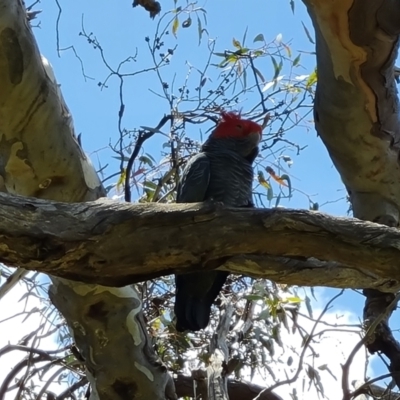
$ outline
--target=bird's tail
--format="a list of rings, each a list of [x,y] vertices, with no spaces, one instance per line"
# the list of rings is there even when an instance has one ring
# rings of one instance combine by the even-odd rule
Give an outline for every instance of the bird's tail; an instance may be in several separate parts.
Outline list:
[[[177,331],[182,332],[187,330],[196,331],[203,329],[208,325],[211,311],[211,307],[226,280],[228,273],[220,271],[207,271],[207,272],[183,274],[184,275],[176,275],[176,297],[174,310],[177,319],[176,326]]]

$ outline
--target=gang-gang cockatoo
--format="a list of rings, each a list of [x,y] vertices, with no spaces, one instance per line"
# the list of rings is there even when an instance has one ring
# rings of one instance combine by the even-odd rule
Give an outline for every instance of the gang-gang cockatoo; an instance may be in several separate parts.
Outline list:
[[[252,165],[258,153],[258,148],[262,135],[262,127],[253,121],[241,118],[240,114],[232,112],[222,112],[220,120],[202,147],[200,152],[189,160],[179,182],[177,194],[177,203],[184,203],[200,202],[210,200],[222,203],[227,206],[236,207],[252,207],[252,185],[254,175]],[[211,307],[226,280],[228,273],[223,271],[206,271],[176,275],[176,295],[174,311],[177,319],[176,325],[177,331],[197,331],[206,327],[209,322]]]

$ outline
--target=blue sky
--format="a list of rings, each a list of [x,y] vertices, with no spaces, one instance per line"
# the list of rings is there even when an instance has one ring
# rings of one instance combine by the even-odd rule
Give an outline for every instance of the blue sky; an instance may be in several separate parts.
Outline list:
[[[108,88],[101,90],[98,84],[109,74],[98,53],[80,34],[83,20],[86,32],[94,34],[100,43],[109,62],[114,68],[122,60],[138,51],[137,61],[129,63],[127,70],[138,71],[151,65],[151,61],[145,45],[145,36],[153,37],[158,18],[152,21],[141,7],[132,8],[131,1],[101,1],[87,0],[80,2],[62,2],[62,11],[59,21],[58,37],[56,31],[58,8],[56,2],[43,0],[39,6],[43,11],[36,20],[41,26],[34,29],[41,53],[51,62],[63,94],[73,116],[77,133],[81,133],[84,150],[91,155],[95,166],[100,158],[102,165],[109,163],[108,174],[118,171],[118,163],[107,148],[109,142],[115,141],[118,136],[117,126],[119,105],[118,81],[113,77],[108,83]],[[303,29],[302,21],[312,34],[312,24],[302,3],[296,0],[295,15],[291,12],[289,1],[275,0],[262,1],[258,0],[213,0],[197,4],[207,9],[207,29],[211,38],[217,39],[216,51],[232,49],[232,38],[241,40],[246,29],[249,46],[257,34],[262,33],[267,41],[271,41],[279,34],[283,34],[283,42],[289,43],[295,57],[298,53],[302,52],[301,65],[296,72],[300,75],[311,73],[315,66],[314,50]],[[291,152],[294,163],[290,170],[293,186],[310,195],[315,195],[314,200],[321,204],[343,198],[345,194],[342,183],[311,123],[310,129],[298,128],[290,132],[289,138],[301,146],[309,146],[298,156]],[[155,126],[163,115],[169,111],[165,103],[150,92],[149,88],[159,89],[152,72],[128,79],[124,92],[126,108],[123,124],[128,129],[141,126]],[[187,69],[186,62],[199,67],[204,64],[206,35],[203,39],[203,46],[198,46],[197,27],[195,21],[192,27],[178,30],[178,40],[169,34],[167,46],[172,47],[178,45],[171,62],[172,68],[161,71],[169,81],[175,72],[178,80],[184,80]],[[350,291],[335,303],[338,310],[349,309],[361,317],[363,304],[362,297]],[[348,206],[344,200],[327,204],[320,210],[335,215],[347,215]],[[287,208],[308,208],[308,200],[297,191],[290,201],[283,203]],[[57,39],[61,49],[73,46],[83,63],[86,75],[95,78],[85,80],[82,74],[81,64],[71,49],[57,54]],[[161,138],[153,137],[146,145],[146,151],[155,154],[160,149]],[[271,63],[266,61],[262,72],[267,79],[273,75]],[[164,10],[173,9],[173,0],[166,0],[161,2]],[[189,136],[198,137],[197,125],[189,125]],[[330,298],[336,291],[328,289],[324,291],[324,298]]]
[[[138,51],[137,61],[128,64],[125,71],[138,71],[152,65],[144,40],[146,36],[153,37],[158,18],[152,21],[142,8],[132,8],[129,1],[116,5],[110,1],[97,2],[86,1],[79,4],[62,4],[58,38],[61,48],[73,47],[82,59],[86,74],[95,79],[85,81],[79,61],[71,50],[61,52],[61,58],[57,54],[57,37],[55,27],[58,9],[54,2],[43,3],[43,12],[40,16],[41,28],[34,30],[41,52],[51,61],[65,98],[74,118],[77,133],[82,133],[85,152],[91,153],[105,147],[118,136],[117,126],[119,105],[118,98],[118,82],[115,77],[108,81],[108,89],[100,90],[98,83],[103,82],[108,72],[101,60],[99,52],[93,49],[80,34],[83,20],[86,33],[93,32],[103,48],[105,56],[112,66],[116,67],[119,62]],[[232,38],[241,40],[247,28],[247,44],[252,46],[252,39],[261,32],[267,41],[271,41],[281,32],[284,43],[289,43],[295,57],[299,51],[303,52],[300,66],[296,72],[300,75],[310,73],[315,65],[314,55],[306,54],[314,51],[302,27],[302,21],[312,33],[312,27],[303,5],[298,2],[294,16],[290,9],[289,3],[276,0],[266,2],[261,7],[259,1],[233,1],[228,8],[226,0],[198,3],[207,10],[207,29],[212,39],[217,39],[216,51],[232,50]],[[328,157],[325,149],[310,124],[310,129],[293,129],[288,138],[302,146],[309,146],[297,157],[293,151],[288,154],[295,160],[291,172],[293,186],[310,195],[317,195],[312,198],[320,204],[342,198],[345,194],[340,178]],[[165,112],[169,111],[166,103],[150,92],[149,88],[160,91],[153,72],[126,80],[125,100],[126,110],[123,122],[127,129],[142,126],[155,126]],[[171,82],[174,72],[178,83],[183,81],[187,71],[186,61],[200,69],[204,64],[207,36],[203,37],[203,45],[199,47],[196,20],[190,29],[178,29],[178,40],[169,34],[167,47],[178,46],[171,61],[171,68],[161,70],[167,82]],[[347,205],[342,201],[325,205],[322,210],[339,215],[346,215]],[[299,194],[284,206],[308,208],[308,200]],[[264,60],[261,70],[267,80],[273,73],[270,60]],[[160,139],[154,136],[145,149],[154,153],[159,149]],[[105,150],[99,153],[102,163],[112,163],[111,153]],[[188,127],[190,137],[198,135],[197,125]],[[165,10],[173,7],[173,0],[162,3]],[[214,57],[214,63],[221,60]],[[92,159],[96,164],[96,155]],[[117,170],[110,168],[110,173]]]

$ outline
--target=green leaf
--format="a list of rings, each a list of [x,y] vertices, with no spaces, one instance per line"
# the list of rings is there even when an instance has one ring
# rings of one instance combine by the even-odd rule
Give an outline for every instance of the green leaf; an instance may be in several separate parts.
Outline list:
[[[238,60],[236,67],[237,71],[237,75],[240,77],[242,74],[242,65],[240,61]]]
[[[258,315],[257,320],[263,321],[261,320],[268,320],[266,319],[270,318],[270,313],[268,309],[265,309]]]
[[[121,172],[121,173],[117,181],[116,186],[117,190],[119,190],[124,186],[126,178],[126,169],[124,168]]]
[[[144,190],[144,194],[139,200],[140,203],[145,203],[152,202],[154,196],[155,190],[145,188]]]
[[[243,79],[243,84],[245,90],[247,87],[247,70],[245,69],[243,69],[243,75],[242,73]]]
[[[272,187],[269,187],[267,191],[267,197],[268,201],[271,201],[273,198],[273,191]]]
[[[309,41],[313,44],[315,44],[315,43],[309,31],[306,27],[304,23],[302,21],[303,28]]]
[[[75,356],[71,354],[69,355],[68,356],[64,358],[64,362],[66,365],[70,365],[71,364],[76,363],[77,360]]]
[[[224,55],[225,59],[218,64],[217,66],[223,68],[228,64],[230,63],[235,64],[238,60],[239,58],[237,54],[235,53],[230,53],[232,54],[225,53]],[[219,56],[223,53],[213,53]],[[240,76],[240,71],[238,71],[238,72]],[[240,69],[240,65],[238,68]]]
[[[272,358],[275,354],[274,343],[271,339],[267,339],[267,337],[263,336],[261,336],[260,339],[261,344],[266,348],[269,353]]]
[[[309,297],[307,295],[305,298],[305,302],[308,313],[310,318],[313,318],[313,312],[311,304],[311,301]]]
[[[208,79],[206,78],[208,77],[203,77],[200,82],[200,86],[199,84],[200,88],[201,88],[205,85]]]
[[[131,157],[123,156],[124,157],[118,156],[113,156],[111,157],[120,161],[122,160],[126,162],[128,162],[130,158]]]
[[[199,38],[199,46],[201,43],[202,35],[203,33],[202,24],[200,19],[197,15],[198,34]]]
[[[203,16],[205,24],[207,25],[208,21],[207,23],[207,11],[201,8],[199,9],[197,9],[203,11]]]
[[[139,161],[150,166],[150,167],[154,167],[152,166],[154,165],[152,161],[149,157],[143,155],[139,157]]]
[[[280,176],[281,181],[282,180],[285,180],[287,183],[289,191],[289,199],[292,195],[292,193],[291,182],[290,177],[286,174],[284,174]]]
[[[299,65],[300,60],[301,56],[301,54],[300,54],[294,59],[293,64],[294,67],[298,65]]]
[[[275,208],[278,207],[278,206],[280,202],[281,196],[280,192],[276,199],[275,206]]]
[[[173,25],[172,28],[172,32],[176,39],[177,35],[177,31],[179,27],[179,20],[177,15],[174,19]]]
[[[144,181],[143,184],[143,186],[148,188],[151,189],[155,190],[157,188],[157,184],[153,183],[155,182],[149,181]]]
[[[312,202],[310,208],[310,210],[314,211],[318,211],[319,209],[319,203],[317,202],[313,203],[315,202]]]
[[[258,34],[253,40],[253,42],[257,42],[260,41],[265,42],[265,39],[262,33]]]
[[[290,0],[290,5],[293,15],[295,11],[295,5],[294,0]]]
[[[113,189],[114,189],[114,184],[111,184],[107,186],[106,185],[105,190],[107,194]]]
[[[265,79],[261,72],[256,68],[254,66],[254,71],[257,76],[259,77],[263,84],[264,82],[265,84]]]
[[[289,58],[291,58],[292,54],[292,52],[289,46],[283,43],[282,44],[282,45],[285,49]]]
[[[242,42],[244,46],[245,44],[245,43],[247,35],[248,27],[246,27],[243,37]]]
[[[153,163],[154,165],[156,162],[154,158],[151,154],[147,153],[145,154]]]
[[[192,18],[191,20],[190,15],[182,24],[182,28],[186,28],[190,27],[192,23]]]
[[[239,41],[234,38],[233,37],[232,42],[233,46],[238,49],[241,49],[242,47]]]
[[[302,299],[300,297],[296,296],[292,296],[285,298],[285,302],[286,301],[290,303],[301,303],[302,301]]]
[[[273,80],[277,80],[276,79],[279,75],[280,72],[282,68],[282,63],[278,64],[276,60],[272,55],[271,58],[273,65],[274,69],[274,73]]]
[[[248,50],[250,49],[243,47],[242,48],[236,51],[235,54],[240,55],[246,54],[250,51]]]
[[[236,63],[237,59],[238,61],[238,56],[235,54],[231,54],[227,57],[226,58],[225,62],[226,60],[229,63]]]
[[[181,347],[183,350],[187,350],[191,348],[191,345],[187,337],[186,338],[186,334],[179,334],[177,335],[176,335],[175,339]]]
[[[309,76],[306,83],[306,88],[308,89],[312,86],[317,82],[317,70],[315,69]]]
[[[257,175],[258,179],[258,181],[261,185],[267,189],[269,189],[271,188],[270,184],[266,181],[265,177],[262,171],[258,171]]]
[[[276,343],[281,347],[283,347],[283,343],[281,337],[280,329],[280,325],[277,325],[272,328],[272,336]]]
[[[310,287],[310,290],[313,297],[316,302],[317,300],[317,299],[315,295],[315,291],[313,287]]]

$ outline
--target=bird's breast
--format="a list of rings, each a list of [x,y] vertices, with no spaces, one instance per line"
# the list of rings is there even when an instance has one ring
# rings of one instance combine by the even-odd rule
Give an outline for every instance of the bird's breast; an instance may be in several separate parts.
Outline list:
[[[242,157],[232,152],[225,154],[209,155],[210,165],[210,177],[209,186],[206,195],[206,199],[211,199],[222,202],[226,205],[236,207],[247,206],[252,199],[253,169],[251,163]]]

